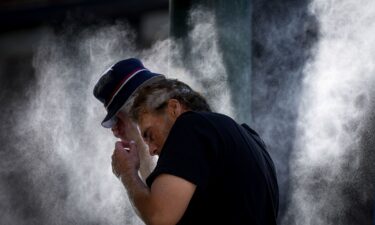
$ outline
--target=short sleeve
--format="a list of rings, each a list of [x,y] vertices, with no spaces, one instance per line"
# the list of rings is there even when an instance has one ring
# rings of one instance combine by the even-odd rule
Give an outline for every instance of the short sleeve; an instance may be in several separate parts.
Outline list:
[[[197,113],[191,112],[186,112],[177,119],[170,132],[167,138],[160,155],[155,169],[146,180],[148,186],[151,187],[152,183],[159,174],[170,174],[184,179],[194,184],[199,188],[205,188],[208,182],[208,178],[212,170],[212,166],[215,156],[215,149],[213,143],[216,140],[214,136],[215,132],[207,120]]]

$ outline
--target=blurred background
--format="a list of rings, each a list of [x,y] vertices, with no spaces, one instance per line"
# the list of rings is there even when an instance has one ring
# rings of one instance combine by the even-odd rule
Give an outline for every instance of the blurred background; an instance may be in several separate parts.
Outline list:
[[[375,124],[375,3],[370,0],[298,0],[236,0],[232,1],[216,0],[64,0],[2,0],[0,4],[0,89],[1,120],[0,143],[0,224],[142,224],[133,212],[122,187],[111,173],[110,158],[114,141],[109,132],[98,125],[105,112],[91,94],[100,73],[117,60],[133,56],[141,58],[149,69],[183,80],[206,95],[216,111],[231,115],[240,122],[245,122],[258,131],[266,143],[277,168],[280,190],[279,224],[326,224],[375,224],[374,214],[375,174],[374,164]]]

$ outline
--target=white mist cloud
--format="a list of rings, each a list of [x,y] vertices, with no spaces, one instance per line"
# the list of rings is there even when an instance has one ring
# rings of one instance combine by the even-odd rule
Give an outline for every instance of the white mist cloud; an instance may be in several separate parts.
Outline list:
[[[357,170],[360,162],[362,134],[367,125],[365,122],[368,115],[375,82],[375,2],[371,1],[337,0],[328,1],[316,0],[311,3],[311,9],[318,19],[320,28],[320,39],[315,50],[314,60],[305,66],[305,74],[297,124],[297,137],[295,141],[295,151],[291,162],[292,180],[292,199],[288,213],[295,216],[295,224],[317,225],[344,224],[342,215],[351,207],[345,198],[344,187],[356,183]]]
[[[92,96],[92,90],[101,73],[112,64],[121,59],[138,56],[150,70],[182,80],[205,94],[209,94],[209,100],[218,111],[230,114],[231,105],[229,101],[230,97],[226,82],[226,75],[216,40],[216,35],[211,14],[197,11],[192,14],[193,30],[189,37],[192,43],[192,54],[198,54],[197,60],[193,61],[194,71],[203,71],[195,76],[190,74],[192,70],[176,66],[183,65],[180,48],[173,40],[165,40],[157,43],[149,50],[137,51],[134,46],[134,34],[126,24],[120,23],[116,25],[87,29],[74,33],[70,31],[59,35],[47,30],[36,52],[33,62],[37,79],[37,89],[32,103],[20,113],[15,115],[19,123],[15,125],[22,142],[13,144],[22,157],[11,163],[18,163],[12,168],[23,167],[32,185],[26,189],[35,198],[41,221],[46,224],[143,224],[135,215],[127,199],[126,193],[122,185],[112,173],[110,158],[114,147],[115,140],[110,131],[101,127],[100,123],[105,114],[104,106]],[[28,224],[27,219],[16,220],[18,208],[12,206],[3,216],[11,224]],[[6,202],[10,200],[1,195],[0,199]],[[205,87],[202,82],[213,84]],[[205,14],[204,18],[198,17]]]
[[[215,111],[229,115],[233,115],[232,106],[230,99],[230,94],[227,82],[227,73],[223,63],[222,54],[219,48],[217,33],[215,26],[215,18],[210,11],[200,8],[195,8],[190,15],[190,24],[192,28],[187,38],[189,45],[189,49],[187,54],[191,56],[187,62],[182,53],[183,49],[179,41],[170,39],[156,43],[152,49],[142,52],[141,56],[148,67],[154,71],[158,71],[165,74],[169,77],[178,79],[186,83],[207,97],[210,104]],[[164,49],[170,49],[166,52]]]

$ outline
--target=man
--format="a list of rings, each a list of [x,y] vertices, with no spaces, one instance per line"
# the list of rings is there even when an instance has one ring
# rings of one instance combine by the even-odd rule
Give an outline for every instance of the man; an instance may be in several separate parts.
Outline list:
[[[273,163],[259,135],[245,124],[240,125],[228,116],[212,112],[205,99],[187,85],[177,80],[168,79],[161,75],[149,72],[138,59],[128,59],[119,62],[103,75],[94,89],[94,95],[105,104],[108,113],[102,124],[106,127],[112,127],[115,136],[123,139],[116,143],[112,159],[113,172],[120,178],[137,213],[146,224],[226,224],[230,225],[249,224],[269,225],[276,224],[278,209],[278,191],[276,175]],[[146,148],[146,142],[150,155],[159,155],[156,167],[144,182],[139,175],[139,171],[144,161],[139,159]]]

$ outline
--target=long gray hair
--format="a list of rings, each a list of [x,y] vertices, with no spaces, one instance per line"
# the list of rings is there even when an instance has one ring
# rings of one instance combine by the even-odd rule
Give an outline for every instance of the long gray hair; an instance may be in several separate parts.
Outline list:
[[[202,95],[195,91],[186,84],[176,79],[169,79],[165,78],[151,83],[141,88],[137,92],[132,100],[132,104],[128,110],[131,117],[136,121],[138,121],[140,114],[144,112],[151,112],[158,113],[163,111],[166,106],[169,99],[176,99],[184,106],[189,110],[196,111],[211,111],[210,107],[206,100]]]

